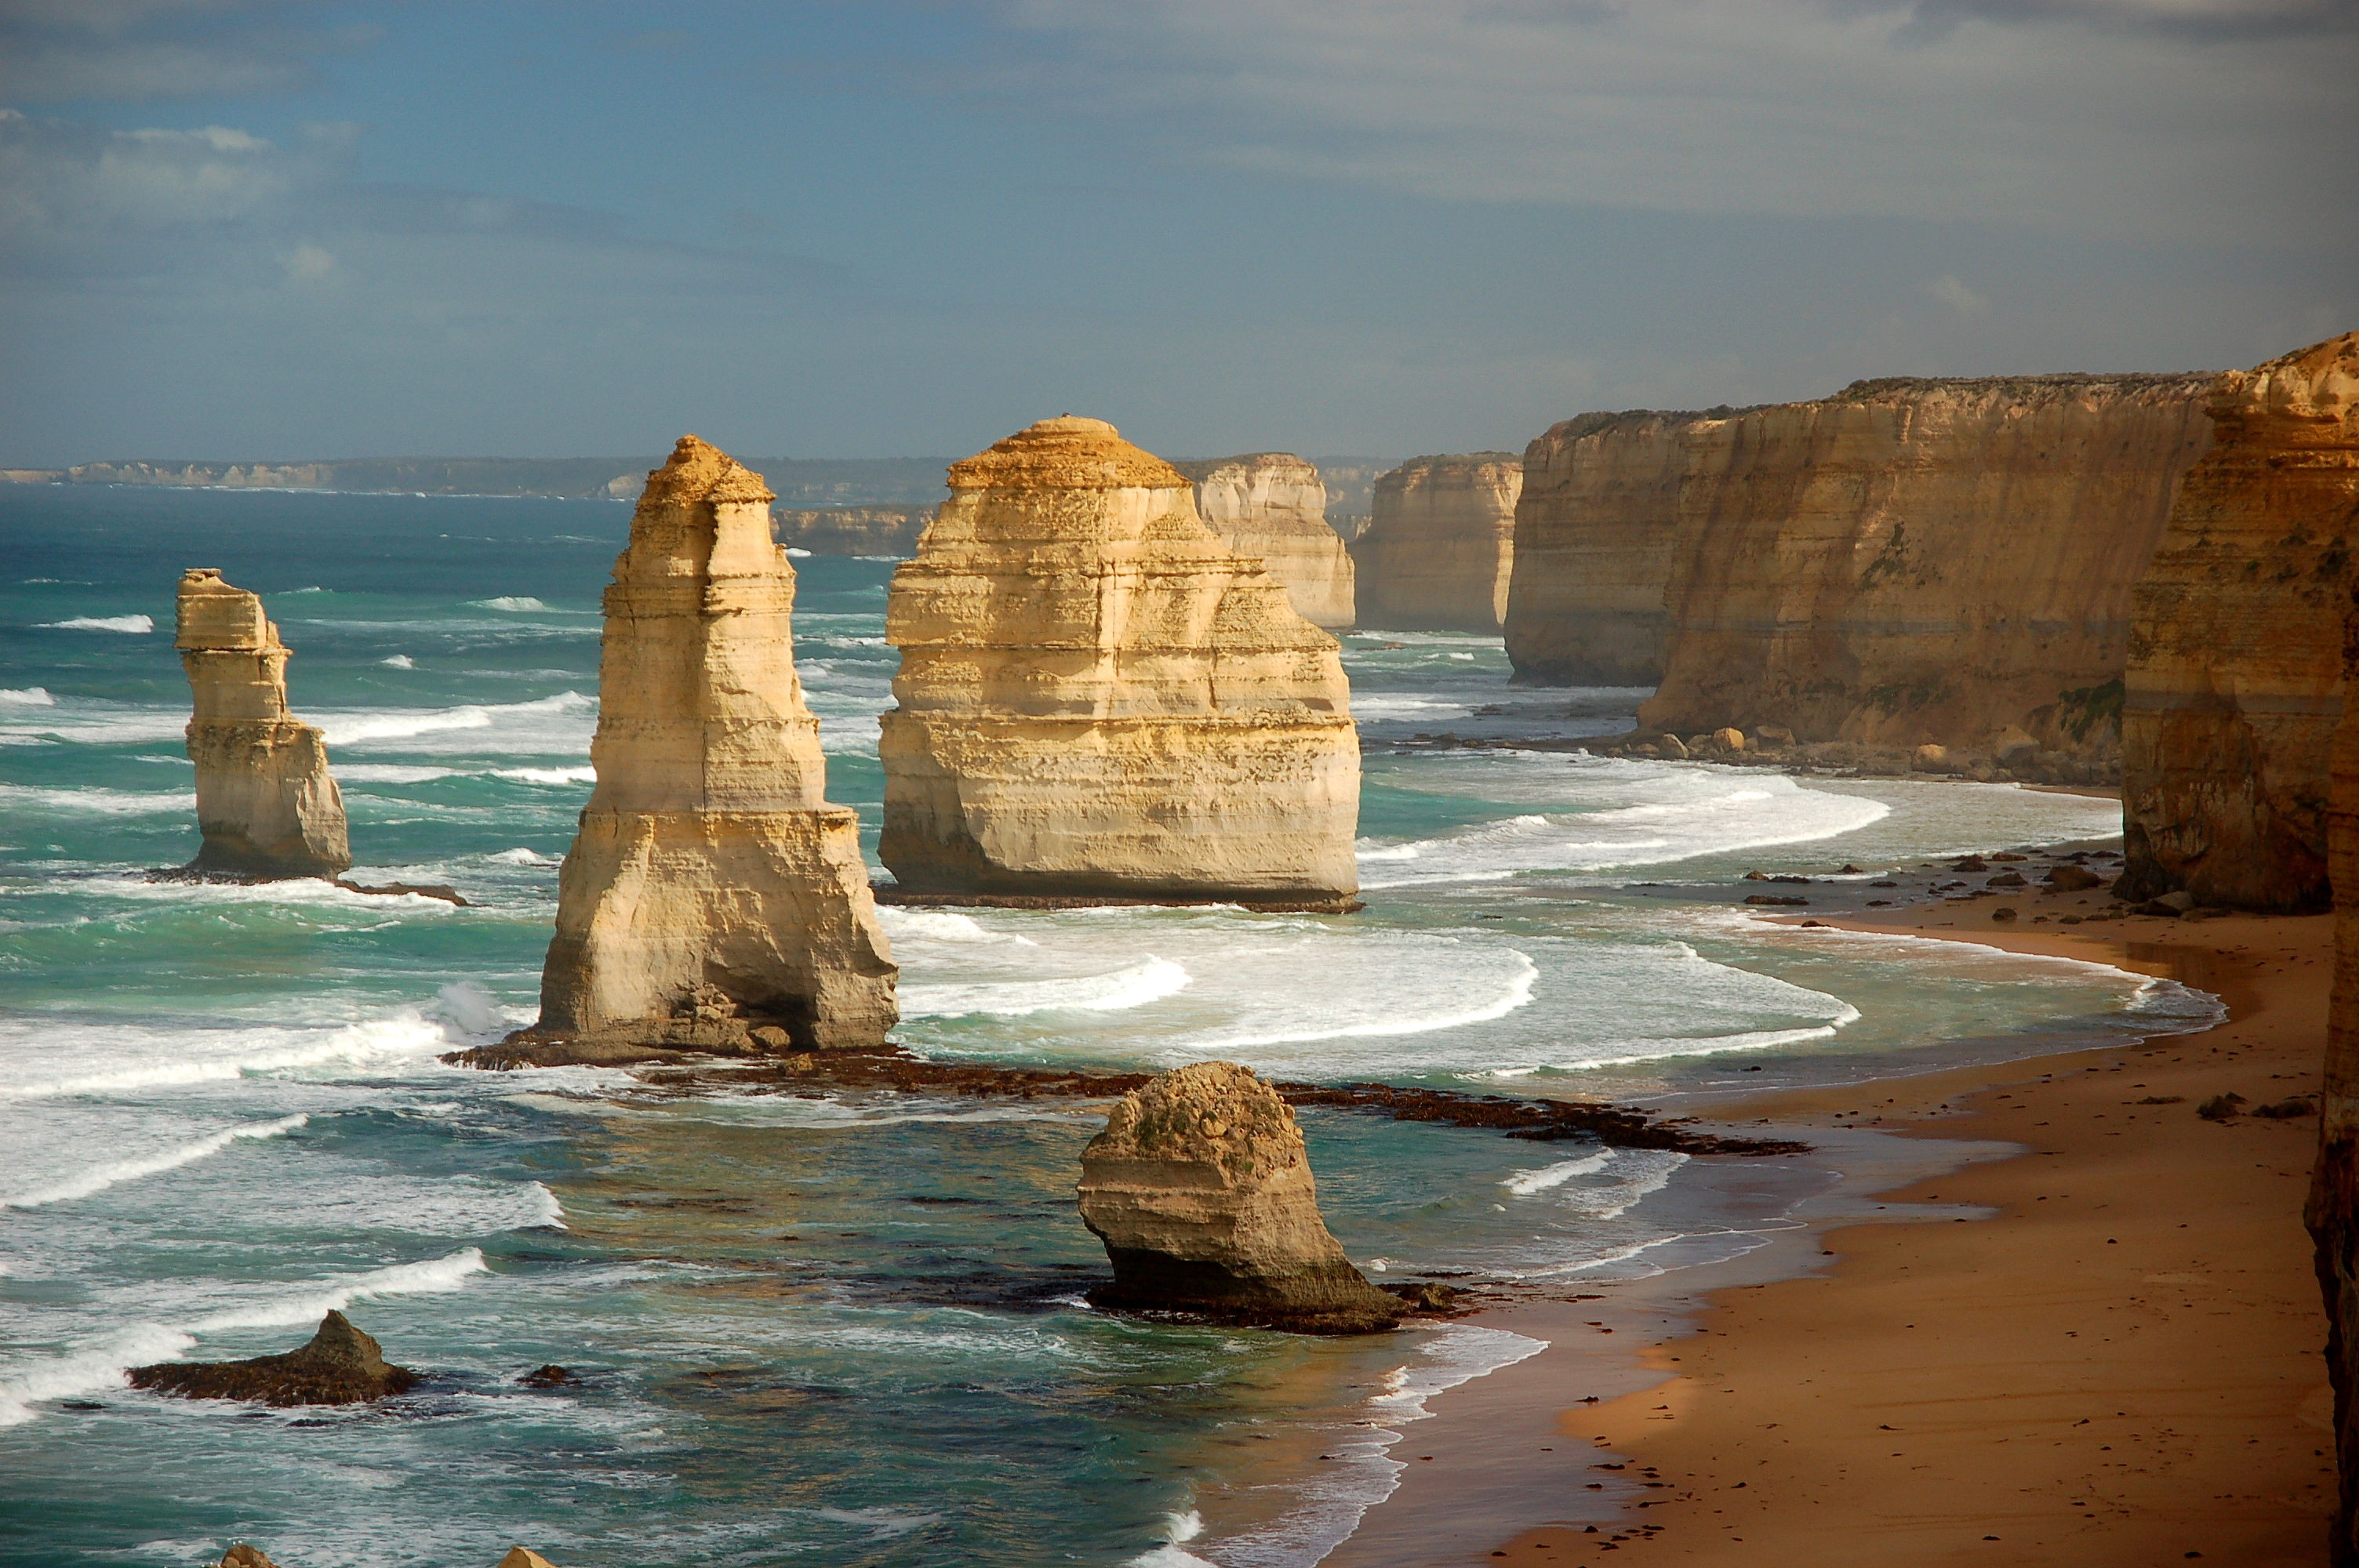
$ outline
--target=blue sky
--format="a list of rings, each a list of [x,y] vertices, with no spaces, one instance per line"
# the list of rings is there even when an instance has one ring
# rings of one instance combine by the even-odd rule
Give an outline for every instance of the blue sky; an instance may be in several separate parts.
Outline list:
[[[1859,376],[2242,365],[2359,324],[2359,0],[870,0],[862,4],[0,0],[0,462],[46,464],[113,458],[656,452],[686,428],[746,452],[805,456],[961,455],[1046,413],[1091,412],[1175,456],[1265,449],[1385,454],[1510,447],[1582,410],[1810,397]]]

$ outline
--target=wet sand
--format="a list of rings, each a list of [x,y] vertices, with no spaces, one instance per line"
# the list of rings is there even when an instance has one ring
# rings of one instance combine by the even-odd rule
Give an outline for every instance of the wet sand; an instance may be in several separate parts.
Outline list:
[[[1476,1320],[1552,1341],[1549,1353],[1433,1400],[1434,1419],[1409,1429],[1402,1486],[1328,1562],[1335,1568],[1479,1563],[1571,1565],[1646,1561],[1766,1565],[2020,1564],[2321,1563],[2332,1474],[2322,1320],[2299,1215],[2318,1124],[2314,1117],[2206,1122],[2193,1113],[2203,1097],[2234,1090],[2256,1106],[2317,1088],[2330,970],[2330,920],[2321,917],[1994,925],[1988,902],[1931,904],[1827,925],[1967,940],[2165,975],[2223,996],[2230,1019],[2204,1033],[1837,1088],[1784,1093],[1722,1109],[1713,1120],[1818,1137],[1854,1166],[1924,1151],[1923,1170],[1864,1176],[1816,1207],[1832,1218],[1728,1265],[1604,1290],[1599,1300],[1509,1309]],[[2019,897],[2027,915],[2094,908],[2096,898]],[[1634,1337],[1649,1346],[1635,1370],[1623,1350]]]

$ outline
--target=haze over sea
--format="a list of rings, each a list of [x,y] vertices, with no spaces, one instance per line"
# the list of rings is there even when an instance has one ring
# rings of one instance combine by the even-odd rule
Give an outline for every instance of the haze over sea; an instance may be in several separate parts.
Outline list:
[[[1340,1343],[1107,1318],[1081,1301],[1105,1264],[1071,1202],[1091,1108],[903,1099],[667,1097],[618,1072],[474,1073],[436,1060],[532,1019],[560,861],[591,785],[601,591],[630,515],[622,503],[0,486],[0,1562],[194,1564],[250,1536],[311,1567],[491,1560],[517,1540],[568,1563],[1180,1563],[1309,1564],[1389,1489],[1396,1437],[1431,1392],[1513,1364],[1537,1342],[1460,1324]],[[1821,779],[1524,750],[1397,750],[1382,743],[1436,730],[1503,738],[1620,730],[1640,692],[1511,689],[1498,639],[1375,632],[1344,639],[1367,753],[1360,914],[1325,918],[1201,910],[887,912],[910,1049],[988,1061],[1155,1068],[1216,1054],[1288,1076],[1694,1103],[1743,1087],[1843,1079],[2188,1027],[2216,1016],[2209,998],[2099,967],[1877,939],[1757,928],[1730,907],[1730,880],[1749,869],[1816,872],[2116,833],[2113,802],[2002,786]],[[1822,1159],[1706,1161],[1306,1110],[1302,1117],[1332,1227],[1364,1269],[1557,1290],[1729,1257],[1832,1179]],[[290,647],[293,706],[325,730],[351,815],[358,881],[455,883],[473,907],[299,882],[245,888],[146,881],[195,853],[186,685],[170,643],[174,580],[196,564],[260,593]],[[859,808],[872,852],[882,790],[875,741],[897,655],[882,641],[886,560],[801,558],[797,656],[830,756],[832,798]],[[270,1411],[130,1394],[123,1368],[190,1353],[214,1359],[285,1348],[341,1305],[429,1384],[381,1410]],[[1245,1482],[1276,1487],[1247,1524],[1205,1529],[1198,1502]],[[1333,1458],[1298,1476],[1258,1463],[1305,1436]],[[550,1361],[576,1369],[579,1387],[538,1391],[520,1376]]]

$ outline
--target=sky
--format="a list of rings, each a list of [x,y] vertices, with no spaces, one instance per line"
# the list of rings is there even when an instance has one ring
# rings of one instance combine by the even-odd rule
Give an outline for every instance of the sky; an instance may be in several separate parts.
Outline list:
[[[686,429],[741,451],[803,457],[961,456],[1048,414],[1088,413],[1166,455],[1507,450],[1582,411],[1804,399],[1864,376],[2202,369],[2250,364],[2359,325],[2359,0],[0,0],[0,465],[48,466],[104,459],[628,454],[658,451]]]

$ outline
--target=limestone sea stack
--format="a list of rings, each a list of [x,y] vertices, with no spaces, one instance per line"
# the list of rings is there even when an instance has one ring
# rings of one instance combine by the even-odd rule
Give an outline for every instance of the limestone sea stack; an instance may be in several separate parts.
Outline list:
[[[790,634],[796,574],[770,534],[768,490],[759,476],[691,435],[649,476],[605,596],[598,727],[591,752],[598,780],[560,874],[557,930],[545,961],[539,1023],[510,1043],[509,1054],[538,1062],[624,1060],[655,1046],[719,1051],[877,1044],[897,1019],[896,968],[875,914],[853,810],[828,803],[818,728],[796,674]]]
[[[176,642],[193,697],[193,715],[185,733],[195,773],[201,847],[189,872],[234,879],[334,878],[352,865],[345,811],[320,730],[295,719],[288,710],[285,672],[290,655],[256,595],[229,586],[216,568],[190,568],[179,582]]]
[[[1098,420],[1067,416],[1042,421],[949,470],[950,500],[890,587],[886,634],[903,656],[879,745],[886,783],[881,856],[907,896],[1207,902],[1333,908],[1354,893],[1359,751],[1336,641],[1303,619],[1260,561],[1238,556],[1198,518],[1187,478]]]
[[[330,1310],[310,1341],[288,1353],[228,1362],[171,1362],[134,1368],[127,1373],[131,1386],[187,1398],[245,1400],[277,1407],[364,1402],[407,1391],[419,1380],[414,1371],[386,1363],[378,1341],[352,1324],[341,1311]]]
[[[2220,379],[2209,400],[2215,443],[2185,479],[2168,531],[2135,595],[2123,721],[2126,894],[2144,900],[2183,889],[2200,904],[2284,911],[2322,908],[2329,899],[2327,812],[2330,743],[2343,708],[2343,629],[2359,533],[2359,333],[2350,333]]]
[[[2117,715],[2128,640],[2130,591],[2160,539],[2177,480],[2211,439],[2202,405],[2211,375],[2059,375],[2023,378],[1862,381],[1832,398],[1751,410],[1690,427],[1667,603],[1670,626],[1662,686],[1639,712],[1641,729],[1680,734],[1783,725],[1800,741],[2036,752],[2044,775],[2109,779],[2118,764]]]
[[[1325,521],[1327,492],[1316,465],[1293,454],[1266,452],[1207,460],[1177,462],[1173,465],[1193,482],[1200,517],[1236,555],[1258,558],[1286,589],[1296,612],[1317,626],[1332,629],[1351,626],[1354,617],[1353,562],[1343,540]]]
[[[1374,487],[1370,525],[1353,544],[1358,625],[1384,629],[1497,633],[1506,617],[1513,563],[1516,505],[1523,481],[1523,460],[1510,452],[1417,458],[1379,477]]]
[[[1685,453],[1681,438],[1696,422],[1734,413],[1722,408],[1708,414],[1643,410],[1586,414],[1553,426],[1527,447],[1515,516],[1514,567],[1505,619],[1506,644],[1518,684],[1653,687],[1660,681],[1669,621],[1664,596],[1671,570]]]
[[[1375,1288],[1354,1269],[1321,1219],[1303,1136],[1285,1101],[1247,1067],[1210,1060],[1161,1075],[1126,1095],[1083,1152],[1079,1204],[1085,1225],[1104,1242],[1116,1277],[1092,1298],[1107,1307],[1181,1311],[1229,1321],[1316,1333],[1361,1333],[1393,1327],[1406,1310],[1401,1299]]]

